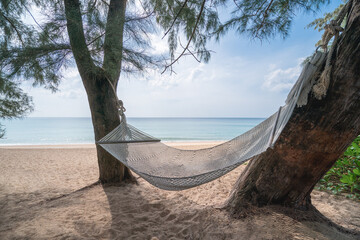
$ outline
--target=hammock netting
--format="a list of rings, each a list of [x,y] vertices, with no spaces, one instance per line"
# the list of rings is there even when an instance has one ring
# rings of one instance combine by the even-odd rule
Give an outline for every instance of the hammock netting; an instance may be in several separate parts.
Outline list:
[[[219,145],[209,148],[197,150],[183,150],[174,148],[162,143],[157,139],[139,130],[127,123],[125,118],[121,121],[120,125],[98,142],[102,147],[125,165],[150,183],[159,188],[167,190],[182,190],[197,186],[211,181],[219,177],[224,175],[246,161],[264,152],[275,143],[288,121],[296,105],[300,102],[304,102],[308,95],[312,85],[316,78],[318,68],[324,65],[325,59],[325,53],[317,52],[310,61],[305,66],[299,78],[290,92],[285,105],[279,108],[279,110],[261,123],[245,133],[231,140]]]

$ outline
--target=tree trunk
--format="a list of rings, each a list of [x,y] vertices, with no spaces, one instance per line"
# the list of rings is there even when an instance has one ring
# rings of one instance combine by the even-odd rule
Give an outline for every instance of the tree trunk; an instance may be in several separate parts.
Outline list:
[[[125,17],[126,0],[110,0],[105,38],[104,57],[103,69],[95,65],[88,49],[85,39],[79,0],[64,0],[68,34],[72,51],[81,77],[86,90],[91,111],[92,119],[96,142],[112,130],[120,123],[117,106],[117,99],[114,91],[110,83],[116,88],[121,70],[122,52],[123,32]],[[100,177],[100,181],[104,183],[109,182],[120,182],[127,179],[134,180],[130,170],[99,146],[96,146],[98,159]]]
[[[233,189],[229,199],[226,203],[226,207],[233,213],[239,213],[249,204],[259,206],[271,204],[278,204],[301,209],[308,209],[311,205],[310,194],[315,185],[343,153],[347,147],[360,133],[360,1],[354,1],[351,9],[346,30],[339,39],[332,61],[330,84],[326,95],[322,100],[318,100],[310,93],[307,105],[295,109],[289,121],[273,148],[267,151],[251,161],[239,178]]]
[[[120,124],[120,120],[117,107],[117,99],[112,89],[103,73],[99,73],[94,79],[83,79],[84,84],[87,94],[92,117],[92,121],[95,135],[95,140],[98,141]],[[98,145],[96,147],[98,160],[100,180],[102,183],[113,182],[120,182],[127,179],[134,180],[130,171],[128,168]]]

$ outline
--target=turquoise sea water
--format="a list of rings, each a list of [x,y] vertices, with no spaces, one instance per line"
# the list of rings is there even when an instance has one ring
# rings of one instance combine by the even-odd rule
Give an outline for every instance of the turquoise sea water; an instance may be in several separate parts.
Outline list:
[[[264,120],[263,118],[128,118],[128,122],[134,126],[147,133],[164,141],[202,141],[229,140],[247,131]],[[28,145],[51,144],[73,144],[94,143],[94,136],[92,127],[91,118],[26,118],[21,120],[1,121],[0,123],[6,127],[6,134],[4,139],[0,139],[0,145]]]

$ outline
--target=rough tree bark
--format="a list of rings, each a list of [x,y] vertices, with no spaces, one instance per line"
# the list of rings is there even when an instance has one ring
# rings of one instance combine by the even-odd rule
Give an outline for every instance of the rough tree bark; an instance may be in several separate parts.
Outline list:
[[[64,0],[68,34],[72,51],[84,86],[86,90],[90,107],[95,136],[95,141],[99,140],[117,126],[120,122],[117,106],[117,99],[109,82],[116,88],[119,78],[121,70],[123,31],[125,19],[126,0],[110,0],[105,37],[104,50],[104,60],[102,68],[95,65],[88,50],[85,39],[79,0]],[[120,182],[127,179],[133,180],[130,170],[99,146],[97,146],[97,154],[99,167],[100,181],[104,183],[109,182]]]
[[[252,160],[238,179],[226,204],[226,208],[233,213],[239,213],[248,205],[262,206],[270,204],[277,204],[302,209],[308,209],[311,205],[310,194],[315,185],[343,153],[347,147],[360,133],[360,1],[355,0],[351,9],[346,30],[341,36],[332,60],[333,65],[331,75],[331,81],[325,98],[318,100],[310,94],[307,105],[295,109],[287,125],[277,141],[273,149],[269,149],[257,158]]]

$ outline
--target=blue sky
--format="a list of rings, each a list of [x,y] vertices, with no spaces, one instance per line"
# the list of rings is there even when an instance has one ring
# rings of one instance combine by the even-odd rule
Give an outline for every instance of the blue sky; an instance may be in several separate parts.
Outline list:
[[[299,13],[292,25],[289,37],[284,40],[279,37],[269,41],[262,42],[250,40],[245,36],[240,36],[230,32],[218,43],[213,42],[209,44],[209,48],[215,51],[209,63],[197,63],[192,57],[183,57],[174,69],[177,74],[161,74],[156,71],[149,72],[145,77],[135,77],[121,76],[118,89],[118,97],[124,101],[128,116],[133,117],[267,117],[277,110],[279,106],[284,104],[288,92],[300,73],[301,69],[300,63],[315,50],[315,44],[321,37],[321,33],[314,30],[304,28],[307,24],[324,13],[333,10],[339,5],[341,1],[332,1],[329,5],[325,5],[318,13]],[[54,94],[44,88],[34,88],[27,84],[23,84],[23,89],[32,96],[35,104],[35,111],[28,116],[33,117],[91,117],[86,95],[76,68],[74,67],[66,70],[58,92]],[[161,41],[159,37],[154,34],[153,39],[154,51],[165,52],[167,48],[165,41]]]

